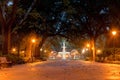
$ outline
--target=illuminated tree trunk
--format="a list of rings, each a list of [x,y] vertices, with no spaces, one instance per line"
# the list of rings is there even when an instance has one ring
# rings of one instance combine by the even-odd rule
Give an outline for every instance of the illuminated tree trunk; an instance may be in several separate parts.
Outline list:
[[[93,61],[95,61],[96,57],[96,51],[95,42],[95,38],[93,38],[91,39],[92,47],[92,53]]]

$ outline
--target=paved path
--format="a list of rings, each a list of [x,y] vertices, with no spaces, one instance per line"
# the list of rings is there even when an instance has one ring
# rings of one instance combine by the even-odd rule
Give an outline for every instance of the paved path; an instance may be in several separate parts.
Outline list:
[[[67,61],[60,60],[62,61],[54,61],[40,62],[27,64],[14,66],[11,68],[5,68],[0,70],[0,80],[120,80],[120,65],[110,64],[105,64],[93,62],[80,61],[80,60],[71,61],[65,60]]]

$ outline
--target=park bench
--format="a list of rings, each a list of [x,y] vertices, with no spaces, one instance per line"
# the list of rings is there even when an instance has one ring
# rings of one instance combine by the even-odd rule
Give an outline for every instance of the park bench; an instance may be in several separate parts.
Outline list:
[[[12,62],[7,60],[7,58],[5,57],[0,57],[0,68],[5,67],[10,67],[12,64]]]

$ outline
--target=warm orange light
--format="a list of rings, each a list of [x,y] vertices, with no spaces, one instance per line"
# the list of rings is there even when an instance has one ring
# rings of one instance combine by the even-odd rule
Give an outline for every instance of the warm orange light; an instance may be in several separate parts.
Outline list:
[[[16,50],[17,49],[13,48],[12,51],[15,52]]]
[[[90,47],[90,44],[87,44],[87,47]]]
[[[65,55],[66,58],[70,56],[66,55]]]
[[[94,50],[93,46],[92,49],[93,50]]]
[[[44,50],[45,54],[47,51],[48,50]]]
[[[35,43],[37,41],[34,39],[32,39],[32,43]]]
[[[97,53],[101,53],[101,50],[97,50]]]
[[[25,53],[25,51],[21,51],[21,53]]]
[[[41,47],[40,51],[44,50],[42,49]]]
[[[112,34],[115,35],[116,35],[117,32],[116,31],[112,31]]]

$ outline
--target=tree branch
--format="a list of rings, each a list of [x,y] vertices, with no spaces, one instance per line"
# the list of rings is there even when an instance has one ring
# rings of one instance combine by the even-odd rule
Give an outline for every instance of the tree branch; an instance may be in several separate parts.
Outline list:
[[[3,26],[5,24],[5,20],[3,15],[2,4],[0,2],[0,21],[2,24]]]
[[[19,25],[21,25],[27,17],[30,12],[35,4],[37,0],[33,0],[33,1],[29,8],[24,16],[24,18],[20,21]]]

